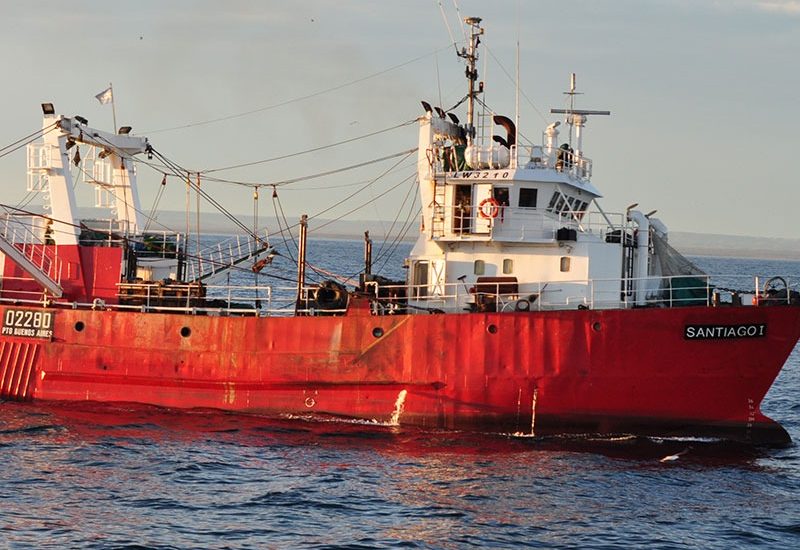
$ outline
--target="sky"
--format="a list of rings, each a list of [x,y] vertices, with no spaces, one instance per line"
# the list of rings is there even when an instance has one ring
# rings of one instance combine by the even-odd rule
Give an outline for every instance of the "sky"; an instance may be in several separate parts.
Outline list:
[[[559,119],[548,110],[563,106],[570,73],[577,73],[578,108],[611,110],[612,116],[590,118],[584,140],[585,154],[594,161],[593,183],[604,194],[601,204],[606,212],[620,212],[634,202],[645,212],[654,210],[672,231],[797,238],[798,173],[800,110],[800,0],[562,0],[558,2],[506,0],[303,1],[84,1],[0,0],[0,97],[4,122],[0,130],[0,148],[41,127],[40,103],[51,100],[60,114],[85,116],[93,127],[112,129],[111,105],[102,105],[93,97],[113,83],[118,126],[130,125],[159,152],[182,167],[222,179],[266,185],[337,170],[384,157],[392,158],[359,168],[279,186],[276,200],[267,186],[259,195],[258,212],[263,217],[281,209],[290,221],[304,213],[335,218],[382,220],[388,232],[400,207],[406,219],[413,187],[414,157],[394,156],[417,146],[417,129],[411,122],[422,113],[420,99],[449,108],[464,96],[467,86],[447,25],[460,46],[464,39],[458,16],[482,16],[485,29],[479,71],[486,84],[485,102],[494,110],[514,118],[516,48],[519,41],[521,134],[537,143],[546,124]],[[25,198],[25,155],[23,150],[0,158],[0,203],[16,205]],[[209,180],[202,187],[232,213],[253,213],[253,187]],[[143,210],[151,209],[163,174],[142,164],[138,169]],[[185,204],[185,185],[171,176],[159,208],[182,211]],[[76,188],[80,202],[91,206],[92,188],[82,183]],[[311,152],[231,170],[217,169],[319,149]]]

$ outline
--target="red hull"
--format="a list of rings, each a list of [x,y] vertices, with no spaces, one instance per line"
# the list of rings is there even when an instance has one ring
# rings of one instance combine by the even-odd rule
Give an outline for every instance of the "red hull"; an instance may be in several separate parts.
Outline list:
[[[177,408],[199,407],[274,414],[327,414],[388,422],[402,400],[400,423],[443,428],[542,433],[570,431],[713,435],[756,442],[787,443],[787,432],[760,412],[759,405],[800,336],[800,307],[785,306],[530,312],[523,313],[372,316],[356,306],[344,317],[247,318],[55,309],[52,339],[0,337],[0,395],[6,398],[80,401],[137,402]],[[684,333],[686,325],[766,325],[765,334],[760,338],[686,339]]]

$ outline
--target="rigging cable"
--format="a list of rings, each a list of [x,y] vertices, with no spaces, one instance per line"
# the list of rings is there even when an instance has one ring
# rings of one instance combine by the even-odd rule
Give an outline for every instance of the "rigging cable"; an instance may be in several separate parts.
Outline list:
[[[309,94],[284,101],[264,107],[244,112],[217,118],[182,125],[143,132],[145,134],[153,134],[182,129],[190,128],[243,117],[253,114],[270,110],[323,95],[327,93],[342,89],[382,75],[433,55],[434,55],[452,46],[449,44],[446,46],[367,76],[363,77]]]
[[[147,217],[147,221],[143,230],[144,232],[148,231],[151,225],[155,218],[156,213],[158,206],[166,188],[167,178],[167,174],[164,174],[160,185],[155,198],[150,212]]]
[[[502,63],[495,55],[489,47],[485,45],[485,48],[490,55],[498,65],[504,74],[509,78],[512,83],[517,84],[515,79],[506,69]],[[550,121],[542,113],[537,107],[527,94],[520,87],[519,91],[520,93],[539,116],[546,124]]]
[[[456,49],[456,53],[458,53],[458,50],[455,39],[448,21],[446,16],[444,10],[441,0],[437,0],[437,1],[442,17],[450,38],[452,46]]]
[[[53,124],[38,130],[5,146],[0,149],[0,158],[1,158],[16,151],[52,131],[56,128],[57,124],[54,122]]]
[[[281,222],[281,216],[278,215],[278,206],[280,203],[276,188],[273,188],[273,192],[272,196],[273,200],[273,207],[280,234],[283,240],[284,246],[290,258],[294,262],[296,262],[288,243],[284,233],[283,225]],[[295,246],[297,248],[297,244],[291,232],[291,230],[286,220],[285,215],[282,216],[283,220]],[[282,205],[281,207],[281,213],[283,213]]]
[[[397,235],[394,240],[383,254],[378,254],[378,255],[373,263],[378,263],[383,257],[384,261],[378,271],[382,270],[391,258],[394,252],[413,225],[413,221],[418,216],[421,211],[421,204],[414,212],[414,207],[418,196],[417,192],[419,188],[419,181],[417,180],[414,187],[414,200],[411,202],[407,217],[401,230]]]
[[[12,211],[34,217],[48,220],[52,220],[61,224],[79,229],[88,229],[86,225],[72,222],[63,221],[44,214],[38,213],[8,205],[0,202],[0,207],[8,211]],[[232,270],[241,271],[245,273],[251,273],[251,269],[238,266],[234,266],[208,258],[190,254],[185,254],[185,258],[195,260],[199,259],[206,263],[213,264],[222,267],[227,267]],[[113,231],[96,228],[92,228],[91,231],[100,234],[106,235],[112,238],[117,236]],[[295,282],[295,280],[289,278],[262,272],[262,275],[289,282]],[[127,238],[128,242],[145,245],[149,243],[145,241],[131,238]],[[67,233],[55,228],[54,233]]]
[[[374,197],[336,218],[327,221],[316,228],[317,231],[335,222],[372,203],[380,197]],[[399,182],[385,191],[384,194],[397,188],[401,185],[406,183],[413,177],[417,175],[412,173],[412,175]],[[309,216],[309,220],[315,218],[333,208],[331,207],[320,212],[313,216]],[[343,201],[340,201],[335,207]]]
[[[324,209],[309,217],[309,219],[314,219],[344,203],[379,180],[409,157],[415,151],[411,150],[406,156],[402,158],[390,168],[385,171],[369,182],[354,192],[332,205]],[[343,215],[337,219],[331,220],[317,229],[325,226],[351,213],[372,202],[377,199],[371,199],[370,201]],[[410,178],[406,178],[397,185],[388,190],[392,190],[409,179]]]
[[[252,233],[250,228],[225,208],[215,199],[199,186],[192,182],[190,177],[186,182],[190,187],[230,220],[241,229],[249,236],[260,242],[264,241],[257,235]],[[171,161],[165,157],[155,149],[151,149],[152,153],[158,157],[163,162],[174,170],[176,176],[183,177],[182,172],[187,173],[191,172],[184,169],[179,165]]]
[[[327,171],[291,179],[268,183],[244,182],[211,177],[206,177],[206,181],[212,181],[220,183],[227,183],[251,187],[282,186],[336,174],[367,166],[388,160],[411,153],[416,152],[418,148],[414,148],[371,160]]]
[[[418,186],[410,185],[403,200],[403,201],[398,209],[394,219],[388,230],[384,236],[384,239],[381,244],[376,253],[376,257],[380,257],[383,249],[388,239],[395,227],[406,205],[411,194],[416,188]]]
[[[201,172],[205,174],[262,164],[294,157],[331,148],[363,139],[404,127],[417,122],[416,118],[393,126],[337,142],[297,152],[245,163],[212,169],[206,169]]]

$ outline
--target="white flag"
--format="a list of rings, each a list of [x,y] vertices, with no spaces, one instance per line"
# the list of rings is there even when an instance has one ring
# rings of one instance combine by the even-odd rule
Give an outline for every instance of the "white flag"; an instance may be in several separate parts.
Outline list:
[[[112,88],[108,86],[108,88],[95,96],[101,104],[107,104],[113,101],[113,97]]]

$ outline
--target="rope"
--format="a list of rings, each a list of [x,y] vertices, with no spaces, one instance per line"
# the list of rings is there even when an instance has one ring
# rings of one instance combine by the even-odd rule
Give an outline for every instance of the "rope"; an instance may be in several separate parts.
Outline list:
[[[391,127],[358,136],[337,142],[297,152],[270,158],[212,169],[207,169],[200,172],[205,174],[262,164],[294,157],[324,150],[370,137],[391,131],[415,123],[417,119],[413,119],[396,125]]]
[[[334,86],[312,93],[287,100],[264,107],[222,117],[182,125],[143,132],[145,134],[153,134],[201,126],[243,117],[253,114],[270,110],[316,97],[354,85],[387,73],[423,59],[449,48],[452,45],[448,45],[433,51],[369,75],[338,85]]]

